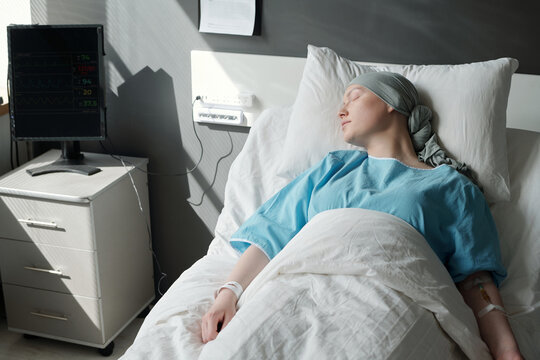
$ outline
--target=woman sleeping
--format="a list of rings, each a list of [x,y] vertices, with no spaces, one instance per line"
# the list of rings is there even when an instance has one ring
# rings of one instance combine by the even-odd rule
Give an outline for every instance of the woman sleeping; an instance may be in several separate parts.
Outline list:
[[[242,254],[227,279],[227,283],[216,291],[214,303],[201,320],[202,341],[206,343],[216,338],[219,331],[227,326],[235,314],[237,301],[243,291],[277,253],[317,214],[326,210],[344,208],[361,208],[389,213],[404,220],[421,233],[446,268],[464,299],[475,315],[481,335],[495,359],[521,359],[521,355],[505,314],[498,287],[507,275],[501,261],[497,229],[480,186],[466,165],[448,157],[440,147],[430,125],[432,114],[430,108],[418,104],[418,94],[413,84],[402,75],[389,72],[371,72],[359,76],[351,81],[346,89],[338,115],[345,141],[367,150],[343,150],[330,152],[316,165],[302,173],[262,205],[230,238],[231,246]]]

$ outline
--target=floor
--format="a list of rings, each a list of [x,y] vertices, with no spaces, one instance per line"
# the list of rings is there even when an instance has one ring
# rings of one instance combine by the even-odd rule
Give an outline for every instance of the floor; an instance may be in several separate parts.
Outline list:
[[[114,350],[112,355],[108,357],[101,356],[98,351],[94,348],[49,339],[41,338],[26,339],[21,334],[13,332],[7,330],[7,325],[5,317],[0,317],[0,360],[55,360],[88,359],[111,360],[118,359],[127,349],[133,341],[144,319],[140,318],[136,318],[115,340]]]

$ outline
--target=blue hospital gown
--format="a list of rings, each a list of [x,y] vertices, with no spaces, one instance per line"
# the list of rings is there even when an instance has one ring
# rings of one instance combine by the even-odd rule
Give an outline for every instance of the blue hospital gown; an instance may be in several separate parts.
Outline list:
[[[394,215],[406,221],[422,234],[450,274],[455,283],[461,281],[476,271],[486,270],[491,272],[497,287],[507,274],[501,260],[498,232],[491,213],[483,194],[469,179],[445,163],[432,169],[421,169],[410,167],[396,159],[373,157],[361,150],[340,150],[328,153],[319,163],[303,172],[264,203],[230,238],[230,245],[241,254],[252,244],[258,247],[271,259],[298,233],[305,224],[322,211],[339,208],[360,208],[381,211]]]

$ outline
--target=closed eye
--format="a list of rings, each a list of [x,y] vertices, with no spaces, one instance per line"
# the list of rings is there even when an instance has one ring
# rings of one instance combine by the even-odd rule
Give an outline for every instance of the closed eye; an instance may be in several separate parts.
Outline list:
[[[360,98],[361,94],[357,95],[354,96],[354,97],[349,100],[349,102],[351,102],[359,98]],[[342,105],[344,106],[348,103],[344,103]]]
[[[346,96],[347,99],[353,95],[354,95],[351,99],[350,101],[352,101],[358,98],[364,93],[363,88],[353,88]],[[343,102],[342,104],[343,106],[346,105],[347,102]]]

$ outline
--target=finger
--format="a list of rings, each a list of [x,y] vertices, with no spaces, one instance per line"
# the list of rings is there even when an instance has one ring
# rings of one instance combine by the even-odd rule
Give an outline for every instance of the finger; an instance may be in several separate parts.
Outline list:
[[[222,321],[222,320],[221,316],[217,315],[213,315],[215,316],[212,316],[208,324],[207,333],[209,340],[214,340],[217,336],[218,332],[217,331],[218,322]]]
[[[203,343],[206,343],[206,323],[204,318],[203,317],[201,324],[201,335]]]
[[[211,322],[209,317],[207,315],[204,321],[204,342],[206,343],[211,340],[210,336],[211,330]]]
[[[233,316],[228,316],[226,315],[223,322],[221,330],[223,330],[228,324],[232,319]]]

